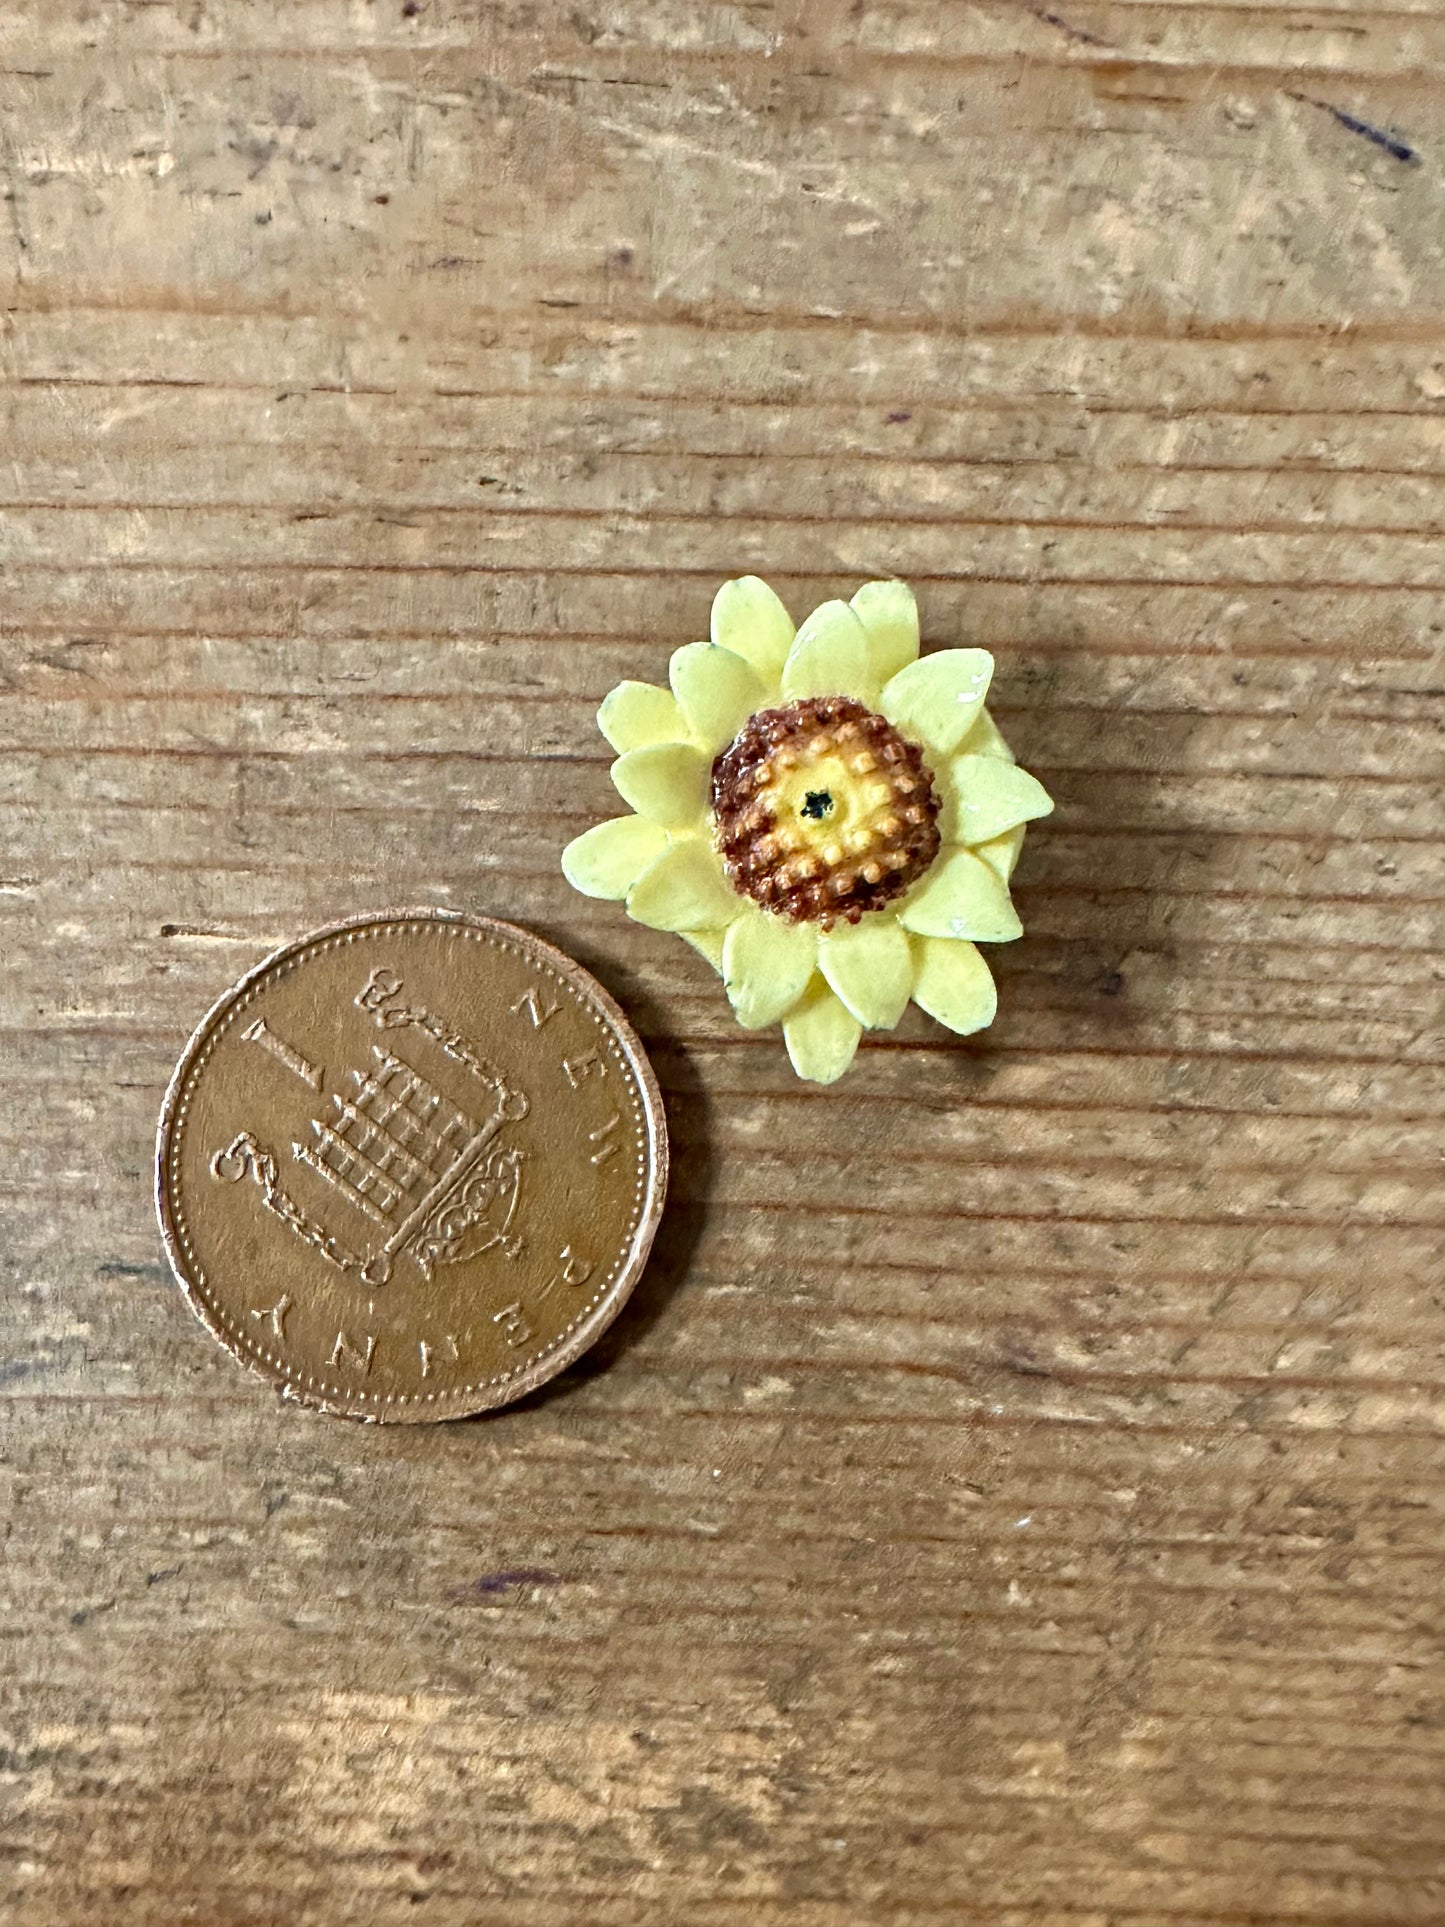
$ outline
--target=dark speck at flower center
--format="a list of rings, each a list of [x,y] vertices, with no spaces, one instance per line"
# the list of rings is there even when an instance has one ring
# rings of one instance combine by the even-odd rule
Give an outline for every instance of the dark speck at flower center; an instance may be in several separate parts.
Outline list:
[[[926,873],[940,851],[939,800],[921,752],[884,718],[850,697],[808,697],[752,716],[712,765],[711,800],[716,845],[732,888],[776,916],[829,929],[841,919],[853,924],[901,896]]]

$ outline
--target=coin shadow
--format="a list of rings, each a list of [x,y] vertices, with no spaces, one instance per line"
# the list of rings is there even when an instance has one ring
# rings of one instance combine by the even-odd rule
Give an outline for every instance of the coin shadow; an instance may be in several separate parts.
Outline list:
[[[702,1202],[710,1193],[712,1170],[712,1103],[679,1033],[669,1024],[664,1005],[630,980],[626,970],[604,954],[593,952],[568,932],[567,949],[616,998],[639,1035],[661,1087],[670,1148],[669,1190],[647,1264],[618,1316],[578,1360],[552,1380],[509,1408],[514,1413],[536,1410],[566,1399],[573,1391],[608,1370],[655,1326],[687,1275],[703,1229],[705,1214]],[[546,927],[533,926],[547,941],[558,941]]]

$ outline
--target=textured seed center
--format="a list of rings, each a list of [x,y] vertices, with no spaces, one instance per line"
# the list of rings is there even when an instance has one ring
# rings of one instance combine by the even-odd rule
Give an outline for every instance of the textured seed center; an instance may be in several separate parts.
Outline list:
[[[853,922],[902,895],[929,867],[939,851],[938,800],[920,751],[881,716],[848,697],[811,698],[754,714],[712,767],[712,805],[717,845],[733,887],[781,917],[828,926],[841,919]]]

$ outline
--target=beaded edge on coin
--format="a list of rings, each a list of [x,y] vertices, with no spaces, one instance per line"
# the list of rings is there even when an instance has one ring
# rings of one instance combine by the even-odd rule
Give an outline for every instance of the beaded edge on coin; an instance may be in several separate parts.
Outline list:
[[[188,1039],[167,1085],[157,1128],[153,1192],[161,1235],[171,1269],[191,1309],[212,1337],[236,1360],[286,1398],[325,1413],[373,1423],[417,1423],[467,1417],[515,1402],[562,1372],[598,1340],[624,1307],[650,1255],[666,1196],[671,1159],[662,1092],[641,1043],[619,1004],[583,966],[532,932],[498,919],[431,906],[369,913],[324,926],[273,950],[219,996]],[[537,1357],[513,1373],[438,1395],[441,1401],[466,1399],[445,1409],[416,1409],[412,1400],[362,1411],[285,1376],[237,1342],[190,1274],[169,1177],[171,1146],[195,1071],[219,1024],[282,967],[303,963],[308,952],[391,925],[417,924],[455,929],[527,957],[566,984],[609,1030],[636,1083],[642,1111],[646,1190],[614,1279],[599,1302]]]

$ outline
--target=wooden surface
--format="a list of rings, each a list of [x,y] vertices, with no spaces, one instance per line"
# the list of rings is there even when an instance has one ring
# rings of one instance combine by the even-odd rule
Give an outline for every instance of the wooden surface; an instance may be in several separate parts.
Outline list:
[[[437,0],[45,0],[0,19],[4,218],[0,839],[3,1520],[0,1916],[8,1927],[339,1927],[1386,1927],[1443,1920],[1439,892],[1445,237],[1441,6],[869,1],[539,0],[465,8]],[[657,1257],[625,1321],[549,1394],[493,1420],[399,1435],[286,1410],[204,1337],[163,1266],[148,1193],[154,1115],[181,1042],[212,997],[273,945],[334,916],[418,899],[521,919],[589,963],[635,1016],[666,1088],[679,1170]],[[875,573],[914,581],[931,642],[995,647],[999,718],[1061,807],[1031,838],[1017,883],[1028,938],[999,953],[1000,1021],[964,1044],[916,1016],[830,1092],[797,1085],[776,1036],[740,1034],[699,960],[563,885],[560,845],[612,805],[595,702],[702,632],[715,583],[752,568],[803,610]]]

